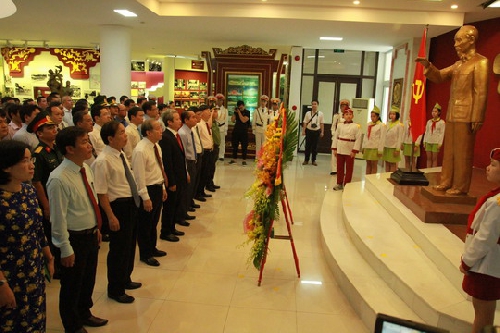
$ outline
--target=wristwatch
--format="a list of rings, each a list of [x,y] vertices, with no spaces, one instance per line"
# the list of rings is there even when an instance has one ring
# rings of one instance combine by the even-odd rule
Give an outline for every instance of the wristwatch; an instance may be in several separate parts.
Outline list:
[[[0,282],[0,287],[4,285],[5,284],[7,284],[7,280],[3,279],[1,279]]]

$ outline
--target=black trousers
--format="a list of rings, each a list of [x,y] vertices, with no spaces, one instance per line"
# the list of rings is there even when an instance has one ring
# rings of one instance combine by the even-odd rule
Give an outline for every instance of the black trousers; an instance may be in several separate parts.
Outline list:
[[[92,295],[94,289],[98,259],[98,245],[97,230],[95,233],[91,233],[84,235],[75,235],[70,233],[69,240],[74,252],[75,258],[75,262],[73,267],[67,267],[61,266],[61,273],[59,303],[59,310],[63,325],[66,332],[74,332],[82,327],[82,320],[89,318],[92,315],[90,310],[93,306]]]
[[[242,152],[242,160],[246,160],[247,155],[248,141],[248,132],[245,128],[244,130],[239,130],[233,131],[232,136],[233,160],[237,160],[239,142],[240,144],[241,142]]]
[[[197,155],[196,168],[196,178],[193,185],[193,198],[198,196],[197,190],[200,182],[200,177],[203,160],[205,157],[203,153],[202,151],[202,153]],[[192,178],[191,181],[193,181]]]
[[[209,169],[212,158],[212,155],[213,151],[209,149],[204,149],[203,152],[203,157],[202,162],[199,179],[199,183],[197,187],[196,192],[197,196],[203,195],[204,191],[204,190],[207,185],[207,183],[209,175]]]
[[[194,160],[186,160],[186,162],[187,170],[190,176],[190,183],[188,183],[186,191],[186,206],[188,209],[191,205],[194,197],[196,193],[195,189],[197,174],[197,168],[196,161]]]
[[[316,159],[317,153],[317,148],[320,136],[320,130],[310,130],[306,128],[306,135],[305,156],[305,161],[309,161],[311,155],[312,155],[312,159],[313,163]]]
[[[211,156],[211,160],[209,164],[209,171],[208,175],[207,186],[213,186],[214,184],[213,180],[216,168],[216,163],[218,159],[219,153],[219,145],[215,145],[215,143],[213,149]]]
[[[171,191],[167,188],[167,200],[163,202],[163,208],[161,228],[161,235],[165,235],[173,234],[175,230],[175,223],[177,220],[178,209],[180,205],[180,201],[182,197],[182,189],[178,184],[176,187],[176,191]],[[184,218],[185,214],[181,217]]]
[[[157,240],[157,227],[162,209],[162,205],[163,189],[162,185],[151,185],[147,187],[149,196],[152,202],[152,210],[149,212],[145,211],[141,200],[141,205],[138,211],[137,242],[139,248],[140,258],[145,259],[151,258],[156,248]]]
[[[111,202],[111,207],[114,214],[119,221],[120,229],[117,231],[110,231],[110,237],[108,257],[107,256],[108,295],[119,296],[125,294],[125,285],[131,281],[130,277],[134,267],[134,263],[137,237],[137,210],[133,198],[120,198]]]

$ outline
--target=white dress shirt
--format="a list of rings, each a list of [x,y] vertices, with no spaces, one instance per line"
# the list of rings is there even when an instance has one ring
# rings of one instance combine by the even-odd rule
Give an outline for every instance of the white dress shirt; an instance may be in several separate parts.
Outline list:
[[[125,132],[127,136],[127,143],[123,149],[123,150],[128,161],[131,162],[134,148],[135,148],[141,139],[137,125],[131,123],[125,128]]]
[[[124,166],[120,155],[122,152],[115,149],[107,145],[106,145],[102,151],[91,166],[94,173],[95,181],[95,187],[97,194],[107,194],[110,203],[119,198],[128,198],[132,197],[132,194],[130,186],[126,178]]]
[[[132,158],[132,170],[135,177],[139,195],[144,200],[149,200],[150,198],[147,190],[147,186],[152,185],[160,185],[164,184],[162,171],[155,155],[154,146],[156,146],[161,157],[162,155],[161,149],[158,144],[154,144],[145,136],[137,145],[133,151]]]
[[[199,131],[201,142],[202,145],[204,149],[209,149],[209,150],[213,149],[213,139],[211,133],[211,128],[209,134],[209,129],[210,125],[202,119],[201,119],[199,123],[197,124]]]
[[[63,121],[67,123],[69,127],[70,126],[74,126],[73,119],[72,110],[67,110],[67,109],[63,107],[63,111],[64,113],[63,117]]]
[[[100,125],[96,124],[94,124],[93,131],[88,134],[92,145],[94,149],[96,154],[99,155],[102,151],[104,149],[105,145],[100,135],[101,127]]]
[[[35,133],[31,133],[27,132],[27,124],[23,123],[22,126],[15,134],[12,138],[14,140],[22,142],[30,146],[32,152],[38,146],[39,142],[38,138]]]

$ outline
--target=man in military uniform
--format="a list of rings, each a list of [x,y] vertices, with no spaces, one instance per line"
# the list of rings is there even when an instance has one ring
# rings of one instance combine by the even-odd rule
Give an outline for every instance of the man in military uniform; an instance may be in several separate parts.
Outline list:
[[[55,139],[58,132],[57,126],[46,112],[40,112],[35,118],[27,127],[27,131],[37,135],[39,142],[33,153],[33,157],[36,158],[35,163],[35,169],[34,176],[32,181],[33,185],[36,189],[38,201],[43,213],[43,224],[46,237],[50,244],[52,253],[56,256],[55,265],[55,273],[58,273],[60,262],[58,255],[58,249],[52,245],[51,236],[50,211],[47,193],[46,184],[50,174],[62,161],[63,157],[59,150],[55,148]]]

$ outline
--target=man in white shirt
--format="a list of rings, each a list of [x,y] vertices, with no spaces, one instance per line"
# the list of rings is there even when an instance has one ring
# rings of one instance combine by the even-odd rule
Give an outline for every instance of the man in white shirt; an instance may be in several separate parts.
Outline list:
[[[219,128],[221,139],[219,150],[219,160],[223,161],[225,153],[225,138],[227,134],[228,126],[228,112],[227,108],[225,108],[223,104],[225,100],[225,96],[219,92],[215,97],[216,99],[216,106],[219,108],[217,121]]]
[[[209,173],[209,167],[212,157],[211,155],[213,151],[213,140],[211,130],[211,111],[208,105],[201,105],[198,110],[201,111],[201,121],[197,124],[198,128],[203,149],[203,158],[200,173],[199,183],[195,189],[196,193],[196,197],[205,197],[210,196],[205,193],[205,187],[207,186]]]
[[[81,111],[77,111],[74,115],[73,120],[75,124],[75,126],[84,129],[87,134],[92,132],[93,130],[93,124],[91,116],[88,112]],[[97,157],[97,154],[90,141],[89,139],[89,144],[91,145],[92,149],[92,154],[90,158],[84,161],[88,166],[92,166],[91,165]]]
[[[350,107],[350,103],[348,99],[341,99],[339,102],[340,106],[340,110],[333,116],[331,129],[332,141],[332,143],[337,129],[338,124],[344,122],[343,114],[344,110],[349,109]],[[337,159],[332,149],[331,158],[331,170],[330,175],[334,175],[337,174]]]
[[[128,117],[130,121],[128,126],[127,126],[125,131],[127,136],[127,143],[123,149],[128,160],[130,162],[132,161],[132,157],[133,151],[136,146],[141,139],[140,127],[143,122],[144,118],[144,112],[141,108],[137,107],[132,107],[128,112]]]
[[[93,131],[89,134],[89,138],[94,149],[96,154],[98,155],[101,153],[105,146],[100,134],[101,128],[104,124],[110,122],[112,119],[109,110],[107,106],[98,104],[97,103],[92,106],[91,111],[91,115],[94,122],[94,126]]]
[[[12,138],[18,130],[22,128],[22,124],[23,122],[20,113],[22,106],[17,104],[11,103],[10,103],[6,105],[5,109],[7,112],[8,116],[11,120],[11,121],[8,125],[8,127],[10,138]]]
[[[135,298],[125,293],[126,289],[139,289],[143,284],[131,281],[131,275],[133,270],[137,235],[137,209],[140,204],[140,198],[137,191],[137,186],[129,165],[122,151],[127,139],[124,126],[118,122],[112,121],[103,124],[100,134],[105,147],[91,166],[95,176],[94,184],[99,200],[100,206],[107,216],[110,232],[110,242],[107,260],[107,267],[108,285],[107,289],[108,297],[120,303],[133,303]]]
[[[161,149],[157,143],[162,137],[162,131],[161,126],[157,120],[147,120],[142,124],[141,129],[143,134],[143,138],[137,145],[133,152],[132,159],[132,167],[136,181],[139,195],[141,196],[142,200],[138,215],[138,243],[140,255],[140,260],[150,266],[159,266],[160,264],[155,257],[161,257],[166,256],[166,252],[157,249],[157,228],[162,208],[162,204],[167,198],[162,160],[161,159]]]
[[[323,113],[318,110],[319,101],[313,100],[311,104],[312,106],[312,110],[307,112],[304,118],[303,125],[303,130],[302,134],[306,136],[305,157],[305,161],[301,164],[307,165],[312,154],[312,165],[317,166],[316,160],[317,152],[317,147],[320,137],[324,137],[324,122]]]
[[[252,131],[255,136],[256,146],[256,154],[259,152],[265,140],[265,134],[267,125],[268,111],[267,105],[269,98],[267,95],[262,95],[260,99],[260,106],[254,110],[252,120]]]
[[[63,119],[69,126],[73,126],[74,125],[72,117],[72,115],[73,101],[71,96],[63,96],[61,100],[63,108],[64,115]]]
[[[49,107],[48,109],[50,118],[57,126],[57,130],[59,131],[66,127],[68,127],[68,124],[63,120],[63,116],[64,116],[62,108],[61,103],[57,102],[52,102]]]

